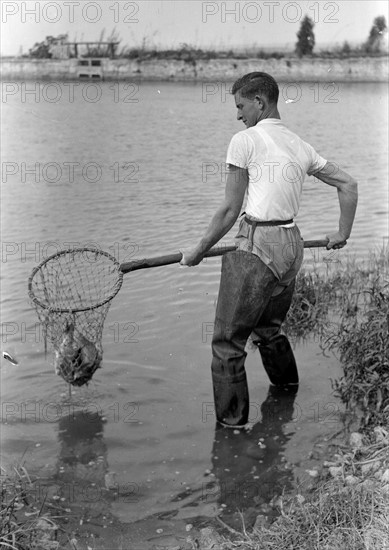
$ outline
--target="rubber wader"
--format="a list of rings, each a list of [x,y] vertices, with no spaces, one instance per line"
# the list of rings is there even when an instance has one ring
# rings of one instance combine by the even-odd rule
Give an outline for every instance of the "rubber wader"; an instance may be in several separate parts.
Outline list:
[[[281,334],[277,334],[270,342],[265,345],[257,344],[262,360],[263,365],[269,378],[271,383],[278,386],[292,384],[298,384],[299,380],[296,362],[291,346],[287,337]]]

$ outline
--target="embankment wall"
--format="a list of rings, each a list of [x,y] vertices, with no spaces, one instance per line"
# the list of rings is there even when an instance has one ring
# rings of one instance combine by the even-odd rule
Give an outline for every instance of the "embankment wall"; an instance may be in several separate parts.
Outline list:
[[[351,57],[346,59],[311,58],[253,59],[235,59],[231,58],[221,59],[198,60],[146,59],[103,59],[103,79],[115,81],[119,80],[128,81],[143,80],[205,82],[220,81],[233,81],[249,71],[264,71],[273,75],[278,81],[285,82],[310,82],[314,81],[325,82],[331,81],[348,82],[387,82],[389,77],[388,64],[388,57]],[[62,60],[11,58],[5,58],[1,60],[1,80],[71,80],[78,79],[79,67],[76,59]]]

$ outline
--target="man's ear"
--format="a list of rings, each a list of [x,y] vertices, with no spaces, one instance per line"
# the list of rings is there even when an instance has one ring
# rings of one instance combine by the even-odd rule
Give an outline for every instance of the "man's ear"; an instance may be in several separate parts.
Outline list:
[[[260,109],[263,111],[265,107],[265,104],[261,96],[260,95],[256,95],[255,98],[254,98]]]

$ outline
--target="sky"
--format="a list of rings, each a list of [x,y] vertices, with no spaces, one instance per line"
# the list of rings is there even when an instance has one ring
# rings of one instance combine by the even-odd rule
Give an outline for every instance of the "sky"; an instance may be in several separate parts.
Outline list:
[[[317,46],[341,45],[346,40],[355,45],[366,40],[375,17],[383,14],[388,22],[388,2],[384,0],[344,0],[328,1],[250,0],[214,1],[192,0],[139,0],[130,2],[126,0],[39,0],[14,1],[1,0],[2,20],[1,56],[9,56],[25,53],[37,42],[42,41],[48,35],[69,34],[69,40],[97,41],[105,28],[105,38],[114,31],[120,36],[121,46],[138,47],[144,44],[149,47],[166,48],[176,48],[186,44],[199,48],[227,50],[231,48],[267,48],[276,47],[293,49],[302,18],[307,14],[316,22],[314,30]]]

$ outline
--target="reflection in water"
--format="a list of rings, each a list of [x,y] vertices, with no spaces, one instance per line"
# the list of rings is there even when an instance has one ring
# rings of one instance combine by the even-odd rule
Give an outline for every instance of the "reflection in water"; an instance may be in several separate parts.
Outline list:
[[[285,462],[284,449],[292,434],[285,434],[284,425],[293,420],[294,404],[297,388],[290,390],[270,386],[267,397],[261,406],[261,420],[249,431],[227,429],[217,424],[212,454],[213,473],[216,480],[207,484],[204,496],[213,499],[216,495],[219,505],[223,507],[222,517],[230,522],[241,522],[239,511],[244,513],[246,525],[254,521],[260,510],[269,512],[270,508],[268,503],[283,492],[292,489],[293,473]]]
[[[103,438],[103,430],[104,424],[101,414],[82,410],[61,418],[58,423],[60,448],[55,479],[59,486],[59,495],[64,498],[67,504],[78,507],[87,508],[90,515],[98,515],[106,511],[108,499],[108,486],[113,484],[108,473],[107,448]]]

